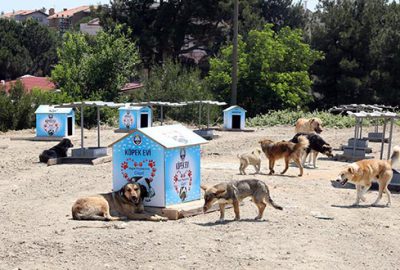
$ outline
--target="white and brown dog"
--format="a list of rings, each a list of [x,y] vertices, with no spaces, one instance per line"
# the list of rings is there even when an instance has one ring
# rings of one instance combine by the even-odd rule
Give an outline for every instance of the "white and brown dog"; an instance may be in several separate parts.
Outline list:
[[[345,168],[339,175],[338,181],[343,185],[349,182],[355,184],[357,192],[356,202],[352,205],[356,206],[360,204],[360,200],[365,201],[364,194],[368,191],[372,184],[372,181],[377,181],[379,185],[379,191],[378,196],[372,206],[376,206],[382,198],[383,191],[387,194],[388,201],[386,205],[391,206],[391,194],[388,188],[388,186],[393,176],[392,166],[398,162],[400,154],[400,147],[396,145],[390,160],[365,159],[352,163]]]
[[[258,148],[256,148],[250,153],[246,153],[241,155],[237,155],[240,161],[239,173],[242,174],[246,175],[245,169],[250,165],[253,165],[256,171],[255,174],[258,174],[260,171],[261,160],[261,156],[262,150]]]

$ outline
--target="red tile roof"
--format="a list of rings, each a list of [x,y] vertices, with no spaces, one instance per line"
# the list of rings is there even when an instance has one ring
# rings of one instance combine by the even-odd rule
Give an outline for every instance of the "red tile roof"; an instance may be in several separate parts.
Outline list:
[[[86,12],[90,12],[90,7],[88,6],[81,6],[79,7],[78,7],[70,9],[56,13],[48,17],[48,19],[53,19],[63,17],[71,17],[76,13],[83,11]]]
[[[19,10],[17,11],[6,13],[2,16],[4,17],[9,18],[11,18],[17,15],[28,15],[32,13],[38,11],[36,10]]]
[[[17,80],[20,80],[23,84],[27,92],[31,92],[33,88],[39,88],[42,90],[47,91],[56,89],[56,87],[54,83],[50,81],[51,80],[47,77],[37,77],[29,75],[26,75],[21,77]],[[5,87],[7,94],[10,90],[12,85],[16,83],[16,80],[12,80],[14,81],[9,81],[5,82]]]

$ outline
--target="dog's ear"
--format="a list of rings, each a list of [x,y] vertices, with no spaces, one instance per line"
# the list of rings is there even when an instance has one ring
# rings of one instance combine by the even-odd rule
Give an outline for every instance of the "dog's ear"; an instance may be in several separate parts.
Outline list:
[[[354,174],[355,171],[353,167],[348,167],[347,171],[352,174]]]
[[[141,199],[143,199],[149,195],[147,189],[144,185],[140,184],[139,183],[140,191],[140,195]]]
[[[206,191],[206,190],[210,187],[204,184],[201,184],[200,186],[202,190]]]
[[[311,125],[315,120],[315,118],[311,118],[310,123]]]

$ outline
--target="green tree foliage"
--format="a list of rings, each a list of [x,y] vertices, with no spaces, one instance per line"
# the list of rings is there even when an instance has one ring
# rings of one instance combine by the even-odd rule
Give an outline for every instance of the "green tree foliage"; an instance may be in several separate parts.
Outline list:
[[[52,80],[58,83],[62,92],[65,92],[75,100],[93,99],[94,98],[106,101],[115,101],[118,97],[119,91],[126,82],[137,75],[137,67],[139,63],[139,58],[136,46],[121,31],[121,27],[117,26],[116,28],[107,32],[100,31],[94,38],[78,33],[66,33],[62,45],[58,51],[59,62],[52,72]]]
[[[310,92],[312,83],[308,71],[310,66],[317,60],[322,59],[322,53],[311,49],[307,44],[303,43],[301,30],[292,30],[287,27],[282,28],[279,32],[273,32],[271,24],[267,24],[262,31],[253,30],[249,32],[247,42],[240,40],[239,45],[238,104],[247,109],[250,115],[267,112],[269,110],[274,109],[304,107],[312,99]],[[207,80],[211,88],[219,98],[228,102],[230,96],[231,74],[231,62],[232,46],[230,45],[222,49],[220,56],[210,60],[211,68]]]
[[[338,1],[326,0],[321,2],[321,4],[316,15],[317,21],[312,27],[312,44],[313,48],[324,51],[326,55],[325,59],[316,63],[313,68],[313,72],[317,77],[315,88],[318,106],[329,107],[333,105],[353,103],[382,103],[398,105],[400,98],[399,90],[400,84],[400,73],[399,64],[400,48],[399,44],[400,40],[399,27],[400,9],[399,4],[394,2],[390,4],[385,0],[361,0],[357,1],[347,0]]]
[[[150,67],[153,63],[160,64],[167,58],[178,59],[179,55],[198,49],[204,50],[210,55],[215,55],[226,41],[232,39],[232,32],[233,0],[223,0],[219,1],[207,0],[172,0],[168,1],[142,0],[112,0],[110,6],[102,6],[99,12],[103,26],[107,29],[117,23],[122,24],[133,29],[131,38],[138,41],[142,59],[146,67]],[[244,0],[239,2],[239,31],[245,40],[249,31],[253,29],[261,30],[266,22],[278,23],[280,28],[284,26],[303,27],[303,21],[298,19],[305,15],[299,5],[292,5],[292,0],[273,0],[273,5],[264,0]]]
[[[40,25],[39,23],[33,20],[28,20],[22,23],[17,22],[13,20],[4,19],[0,19],[0,79],[14,79],[25,74],[29,74],[39,76],[45,76],[50,74],[51,67],[57,60],[56,50],[58,42],[58,38],[54,31],[45,26]]]
[[[0,131],[6,131],[10,129],[16,130],[34,127],[35,123],[35,111],[40,104],[59,104],[65,102],[70,101],[70,98],[62,94],[51,92],[44,92],[39,89],[33,89],[31,93],[27,93],[21,81],[17,80],[15,84],[12,85],[9,93],[6,93],[5,89],[0,87]]]
[[[178,63],[168,58],[162,65],[155,65],[152,69],[148,77],[144,82],[144,92],[132,95],[132,99],[140,101],[147,101],[152,100],[172,102],[179,102],[197,100],[212,100],[213,98],[211,93],[207,88],[205,81],[201,79],[200,72],[198,69],[192,68],[187,68]],[[186,107],[172,108],[164,108],[164,112],[169,116],[176,120],[187,121],[192,121],[197,118],[198,111],[197,107],[191,106],[184,106]],[[157,110],[154,115],[160,115]]]

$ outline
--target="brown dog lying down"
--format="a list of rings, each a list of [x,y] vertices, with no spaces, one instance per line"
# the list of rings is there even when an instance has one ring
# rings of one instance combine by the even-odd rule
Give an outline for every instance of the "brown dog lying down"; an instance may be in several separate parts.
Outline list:
[[[301,158],[305,150],[309,146],[309,142],[307,138],[303,136],[298,136],[298,143],[294,143],[286,141],[276,142],[267,139],[259,141],[260,144],[263,151],[267,157],[269,161],[269,165],[270,173],[268,174],[275,174],[274,167],[275,161],[284,158],[285,160],[285,169],[280,173],[283,174],[288,170],[290,160],[292,160],[296,163],[300,170],[299,176],[303,176],[303,168]]]
[[[246,179],[248,180],[234,181],[227,183],[222,183],[212,186],[201,185],[201,187],[205,192],[204,198],[205,202],[203,208],[205,213],[215,202],[219,202],[220,212],[220,217],[219,222],[224,221],[225,205],[228,204],[233,204],[235,215],[235,220],[240,220],[239,203],[247,197],[251,197],[253,202],[259,210],[259,214],[254,218],[257,220],[262,219],[263,213],[267,204],[269,204],[276,209],[282,210],[282,207],[274,203],[270,196],[268,187],[264,182],[256,179]]]
[[[124,220],[128,219],[133,220],[137,220],[160,221],[167,220],[167,218],[144,212],[143,199],[146,195],[146,188],[138,183],[128,183],[118,191],[94,196],[81,198],[76,201],[72,207],[72,215],[74,220],[90,220],[111,221]]]
[[[309,119],[303,118],[299,118],[296,122],[295,133],[318,133],[318,134],[322,132],[322,121],[318,118],[313,118]]]
[[[379,191],[378,196],[372,206],[377,206],[382,197],[384,191],[387,195],[388,201],[386,206],[391,206],[391,194],[388,188],[389,185],[393,176],[392,166],[399,161],[400,155],[400,147],[396,146],[394,149],[390,160],[365,159],[349,164],[339,175],[338,181],[343,185],[349,182],[355,184],[357,192],[356,202],[352,205],[356,206],[359,205],[361,199],[365,203],[365,199],[364,195],[372,185],[372,181],[375,180],[379,183]]]

